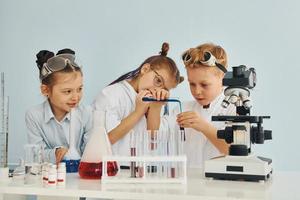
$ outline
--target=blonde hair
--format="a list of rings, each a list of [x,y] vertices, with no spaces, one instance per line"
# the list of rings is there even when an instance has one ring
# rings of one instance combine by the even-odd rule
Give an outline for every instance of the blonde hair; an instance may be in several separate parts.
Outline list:
[[[206,52],[210,52],[216,59],[216,63],[220,64],[226,68],[227,68],[228,64],[226,51],[220,46],[212,43],[205,43],[193,48],[191,48],[185,51],[182,56],[183,61],[186,68],[188,68],[209,67],[209,66],[202,63],[205,61],[205,54]],[[219,71],[217,67],[216,68],[219,72],[223,72],[220,69]]]

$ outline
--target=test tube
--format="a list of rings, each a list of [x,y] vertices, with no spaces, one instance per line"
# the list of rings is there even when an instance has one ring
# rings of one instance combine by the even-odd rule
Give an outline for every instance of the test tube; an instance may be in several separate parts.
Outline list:
[[[160,145],[159,147],[160,151],[160,155],[163,156],[167,156],[167,144],[168,132],[164,131],[160,131],[159,133],[160,141]],[[160,167],[161,173],[161,177],[167,178],[165,177],[169,176],[167,174],[167,164],[166,162],[162,162]]]
[[[184,153],[184,140],[185,142],[184,135],[184,134],[180,129],[177,135],[177,139],[176,137],[177,141],[177,155],[183,155]]]
[[[143,156],[144,152],[144,139],[143,134],[138,134],[137,137],[137,156]],[[141,160],[137,165],[138,165],[137,168],[137,174],[136,176],[141,178],[144,177],[144,164]]]
[[[135,157],[136,155],[136,137],[134,132],[133,130],[130,134],[130,155]],[[132,161],[130,164],[131,177],[134,178],[136,177],[136,162]]]
[[[149,137],[150,139],[149,135],[150,135],[149,131],[145,131],[143,134],[143,136],[144,140],[143,138],[144,143],[143,150],[144,148],[143,153],[144,156],[149,156],[150,154],[150,142]],[[145,166],[144,167],[144,177],[149,176],[150,174],[149,167],[150,167],[148,162],[144,163]]]
[[[157,148],[157,131],[153,130],[149,130],[147,136],[148,134],[148,151],[150,156],[157,156],[158,149]],[[157,163],[155,162],[150,162],[147,170],[150,175],[153,176],[156,174],[157,170]]]
[[[176,139],[174,138],[176,138],[174,132],[170,132],[169,135],[168,148],[170,157],[171,156],[173,156],[177,155],[176,143]],[[172,162],[170,164],[169,177],[174,178],[176,177],[176,163]]]

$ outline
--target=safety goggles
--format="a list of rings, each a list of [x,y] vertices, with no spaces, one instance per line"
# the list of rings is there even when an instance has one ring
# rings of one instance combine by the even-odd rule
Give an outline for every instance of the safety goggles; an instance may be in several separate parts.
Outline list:
[[[189,49],[189,50],[184,53],[183,52],[182,59],[186,65],[192,62],[196,64],[200,64],[212,67],[216,67],[218,68],[225,73],[227,72],[227,70],[222,64],[218,63],[217,64],[217,60],[213,54],[208,51],[203,53],[205,54],[204,55],[202,59],[197,58],[200,56],[194,56],[193,53],[194,53],[193,51],[197,49]]]
[[[151,68],[151,69],[155,74],[155,78],[154,76],[153,82],[154,86],[159,87],[165,87],[165,82],[163,77],[155,70]]]
[[[40,79],[41,80],[45,79],[47,77],[54,72],[56,72],[62,70],[68,66],[68,65],[74,69],[74,67],[76,67],[80,68],[75,62],[75,56],[72,54],[62,54],[58,55],[48,59],[46,63],[44,63],[41,70]]]

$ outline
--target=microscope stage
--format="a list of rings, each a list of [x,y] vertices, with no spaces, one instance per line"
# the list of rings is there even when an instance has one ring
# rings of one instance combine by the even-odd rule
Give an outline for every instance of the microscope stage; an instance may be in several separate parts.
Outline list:
[[[210,177],[216,179],[235,180],[256,181],[267,180],[272,172],[272,160],[270,159],[252,155],[247,156],[229,156],[217,157],[212,159],[205,162],[204,172],[206,177]]]

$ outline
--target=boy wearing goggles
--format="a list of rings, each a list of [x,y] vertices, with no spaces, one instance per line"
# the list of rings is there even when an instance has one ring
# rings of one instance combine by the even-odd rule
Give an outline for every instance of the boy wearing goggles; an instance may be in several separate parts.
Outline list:
[[[215,157],[222,154],[227,154],[228,146],[225,141],[217,138],[217,130],[225,126],[224,122],[212,122],[211,117],[215,115],[235,115],[235,107],[232,105],[226,109],[222,108],[221,104],[224,98],[222,80],[227,70],[227,56],[225,50],[220,46],[211,43],[207,43],[196,47],[197,48],[191,48],[183,53],[182,57],[186,70],[191,94],[192,94],[195,100],[183,103],[183,112],[177,115],[177,122],[180,127],[184,127],[186,132],[186,138],[185,151],[187,155],[188,163],[189,167],[198,167],[202,168],[205,160]]]

